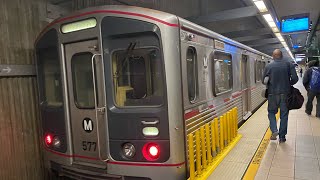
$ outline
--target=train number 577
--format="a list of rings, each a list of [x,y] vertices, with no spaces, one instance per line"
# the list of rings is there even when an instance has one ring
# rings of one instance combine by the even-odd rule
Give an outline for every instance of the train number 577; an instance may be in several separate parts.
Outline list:
[[[96,151],[96,142],[82,141],[82,147],[84,151]]]

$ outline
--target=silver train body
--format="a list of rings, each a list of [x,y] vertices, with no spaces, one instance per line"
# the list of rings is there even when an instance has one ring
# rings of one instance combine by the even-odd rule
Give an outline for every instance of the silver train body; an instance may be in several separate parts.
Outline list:
[[[266,100],[260,96],[264,87],[261,83],[262,70],[271,57],[174,15],[144,8],[124,6],[103,6],[83,10],[54,21],[45,28],[35,43],[38,73],[43,145],[47,167],[60,175],[80,179],[91,179],[180,180],[188,178],[186,150],[186,135],[194,131],[200,126],[234,107],[238,107],[239,122],[245,119]]]

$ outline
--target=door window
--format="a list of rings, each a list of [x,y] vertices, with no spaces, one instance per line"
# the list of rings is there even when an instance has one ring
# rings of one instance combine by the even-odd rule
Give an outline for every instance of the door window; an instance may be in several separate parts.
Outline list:
[[[260,82],[261,80],[261,61],[257,61],[256,59],[255,64],[255,78],[256,82]]]
[[[187,72],[188,90],[188,94],[189,100],[190,102],[194,102],[196,100],[197,92],[198,81],[197,80],[197,67],[196,56],[197,56],[195,48],[191,47],[189,47],[187,51],[186,61],[187,67]]]
[[[78,53],[72,56],[71,61],[73,81],[74,95],[75,103],[78,108],[94,108],[94,89],[93,84],[92,65],[91,63],[92,53],[86,52],[84,53]]]

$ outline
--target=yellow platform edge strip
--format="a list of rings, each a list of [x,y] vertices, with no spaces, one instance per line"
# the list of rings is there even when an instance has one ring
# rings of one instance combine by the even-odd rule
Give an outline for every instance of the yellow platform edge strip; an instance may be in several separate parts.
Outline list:
[[[270,128],[268,128],[257,150],[251,162],[250,163],[248,168],[243,177],[243,180],[254,180],[257,173],[259,169],[259,167],[263,158],[270,141],[270,138],[272,134]],[[279,111],[276,115],[276,119],[278,120],[280,116],[280,115]]]
[[[196,176],[195,179],[196,180],[206,180],[211,174],[218,166],[227,155],[234,147],[239,141],[242,137],[241,133],[240,135],[239,133],[234,139],[228,146],[224,148],[225,149],[214,158],[215,160],[211,163],[209,163],[207,167],[204,171],[200,176]],[[187,179],[190,180],[190,178]]]

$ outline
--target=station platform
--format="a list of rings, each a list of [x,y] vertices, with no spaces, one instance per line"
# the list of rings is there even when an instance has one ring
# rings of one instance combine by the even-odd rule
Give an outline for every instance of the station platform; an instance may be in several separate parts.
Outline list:
[[[249,179],[266,180],[288,180],[299,179],[307,180],[320,179],[320,119],[315,117],[315,106],[316,100],[314,100],[314,107],[311,117],[304,112],[305,106],[298,110],[293,110],[289,112],[287,142],[279,144],[279,140],[270,140],[271,133],[269,129],[269,121],[267,115],[267,102],[264,104],[240,127],[239,132],[243,137],[224,159],[215,170],[208,178],[208,180],[224,179],[229,180]],[[302,84],[301,77],[295,87],[298,88],[305,98],[304,105],[307,101],[307,93]],[[278,120],[278,128],[279,126],[280,120]]]

